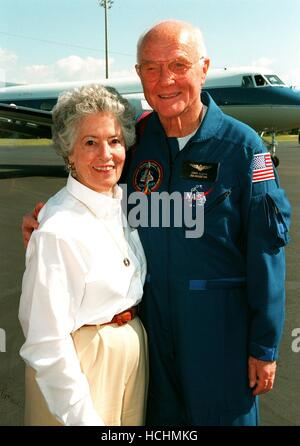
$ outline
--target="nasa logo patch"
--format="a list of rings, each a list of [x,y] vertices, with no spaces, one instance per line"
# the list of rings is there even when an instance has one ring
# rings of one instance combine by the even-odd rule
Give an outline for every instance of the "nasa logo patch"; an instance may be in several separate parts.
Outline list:
[[[137,167],[134,173],[133,178],[133,186],[136,191],[142,192],[146,194],[157,191],[162,181],[163,177],[163,169],[161,165],[157,161],[151,160],[143,160]]]

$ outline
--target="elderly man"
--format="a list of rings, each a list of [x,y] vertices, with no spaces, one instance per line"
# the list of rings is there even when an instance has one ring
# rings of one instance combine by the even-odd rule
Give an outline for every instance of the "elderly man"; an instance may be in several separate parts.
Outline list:
[[[289,204],[279,184],[270,157],[261,140],[252,129],[222,113],[208,94],[201,92],[209,65],[201,32],[189,24],[172,20],[158,23],[139,39],[136,70],[141,79],[146,99],[155,111],[138,125],[139,139],[130,163],[128,182],[132,191],[145,191],[150,198],[152,192],[181,192],[198,191],[191,203],[194,207],[204,205],[204,234],[199,238],[186,238],[185,227],[157,228],[139,228],[148,263],[148,278],[142,305],[142,316],[149,335],[151,373],[148,409],[148,425],[256,425],[258,420],[257,395],[272,390],[279,344],[283,326],[285,294],[284,290],[285,268],[283,247],[288,241]],[[146,168],[151,171],[151,183],[144,182]]]
[[[138,141],[132,154],[127,172],[128,192],[143,191],[150,201],[152,192],[179,193],[188,200],[193,213],[200,207],[204,213],[204,231],[201,237],[187,239],[185,224],[178,225],[171,219],[170,227],[141,227],[139,231],[147,259],[148,273],[141,311],[142,318],[148,332],[150,353],[150,382],[147,425],[256,425],[258,421],[257,395],[267,392],[273,388],[279,344],[284,322],[285,279],[284,246],[288,240],[290,206],[279,183],[270,158],[261,140],[252,129],[222,113],[208,94],[201,92],[209,65],[201,32],[190,24],[171,20],[159,23],[143,35],[138,42],[138,63],[135,68],[142,81],[145,97],[155,111],[138,123]],[[24,227],[30,224],[25,219]]]

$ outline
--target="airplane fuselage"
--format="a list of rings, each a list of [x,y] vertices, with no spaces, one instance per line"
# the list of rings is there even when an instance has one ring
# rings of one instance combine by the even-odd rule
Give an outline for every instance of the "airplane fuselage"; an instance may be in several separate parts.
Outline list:
[[[205,83],[204,90],[208,92],[224,112],[244,122],[260,132],[265,131],[284,131],[300,127],[300,91],[286,86],[276,75],[266,74],[267,70],[250,68],[245,69],[220,69],[212,70]],[[32,108],[47,111],[51,111],[57,100],[58,95],[64,91],[93,81],[75,82],[17,86],[0,89],[0,103]],[[118,79],[98,80],[94,81],[106,85],[112,85],[136,107],[137,115],[150,108],[143,96],[141,83],[137,77],[128,79]]]
[[[300,127],[300,91],[284,86],[281,87],[263,86],[258,88],[228,87],[208,88],[205,90],[209,93],[224,112],[249,125],[257,131],[285,131]]]

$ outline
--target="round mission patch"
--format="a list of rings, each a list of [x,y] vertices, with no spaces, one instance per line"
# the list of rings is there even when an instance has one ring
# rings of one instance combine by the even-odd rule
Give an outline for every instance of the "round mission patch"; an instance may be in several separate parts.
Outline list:
[[[133,186],[136,191],[142,192],[146,194],[150,194],[152,192],[156,191],[159,187],[162,181],[163,177],[163,169],[161,165],[157,161],[151,160],[143,160],[136,168],[133,177]]]

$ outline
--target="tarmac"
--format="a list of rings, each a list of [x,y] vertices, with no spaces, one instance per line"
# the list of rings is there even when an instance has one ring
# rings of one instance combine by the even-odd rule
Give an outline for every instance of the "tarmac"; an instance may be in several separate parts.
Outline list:
[[[24,364],[19,355],[19,350],[24,340],[18,319],[18,310],[24,264],[25,251],[22,244],[21,229],[22,216],[32,210],[37,201],[45,201],[65,184],[66,176],[61,159],[56,155],[51,146],[9,145],[0,145],[0,306],[0,426],[23,426],[24,398]],[[291,233],[291,241],[286,251],[287,263],[287,274],[286,289],[287,293],[286,322],[279,361],[275,386],[271,392],[261,397],[261,426],[300,426],[300,352],[292,351],[292,344],[296,339],[291,335],[294,328],[299,328],[298,337],[300,335],[300,205],[299,201],[300,181],[300,145],[295,142],[280,142],[276,153],[280,159],[279,172],[282,186],[286,191],[293,207],[293,221]],[[300,336],[297,345],[300,347]]]

